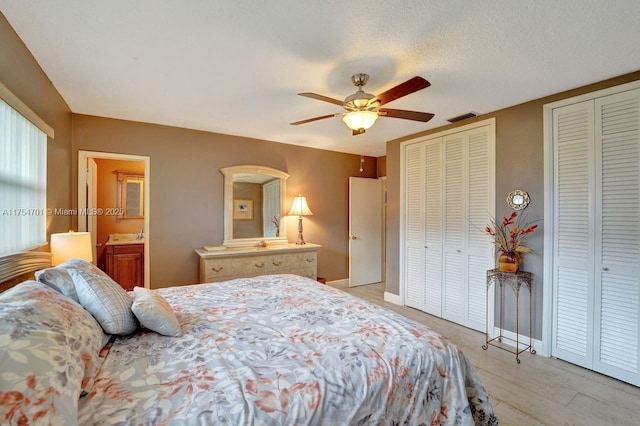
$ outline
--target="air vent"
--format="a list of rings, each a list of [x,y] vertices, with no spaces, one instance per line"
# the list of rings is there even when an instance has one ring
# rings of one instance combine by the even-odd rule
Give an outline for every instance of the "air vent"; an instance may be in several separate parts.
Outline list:
[[[472,111],[467,113],[457,116],[446,120],[451,123],[455,123],[464,120],[475,117],[476,117],[480,114]]]

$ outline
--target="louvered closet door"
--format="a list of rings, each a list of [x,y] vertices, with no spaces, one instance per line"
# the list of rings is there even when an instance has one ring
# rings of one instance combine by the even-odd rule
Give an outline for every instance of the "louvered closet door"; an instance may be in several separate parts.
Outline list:
[[[590,369],[593,344],[592,332],[593,280],[594,240],[594,217],[593,142],[593,101],[588,101],[554,110],[553,122],[555,146],[555,217],[556,231],[554,245],[554,304],[553,355]]]
[[[425,210],[424,220],[425,226],[425,294],[424,311],[438,317],[442,317],[442,257],[443,253],[442,246],[443,239],[442,232],[443,211],[442,170],[443,144],[441,138],[426,143],[425,150],[425,182],[424,186]]]
[[[424,144],[417,143],[406,147],[405,156],[406,207],[405,220],[406,237],[405,264],[406,293],[405,305],[422,310],[425,310],[425,246],[424,215]]]
[[[640,103],[639,90],[599,98],[595,100],[596,122],[595,131],[596,169],[602,172],[596,175],[596,236],[595,293],[596,297],[594,321],[597,332],[594,337],[594,369],[617,378],[640,385],[639,352],[640,263]]]
[[[473,132],[469,135],[467,149],[467,160],[468,168],[466,189],[467,201],[467,217],[464,223],[468,235],[465,254],[467,272],[466,307],[466,326],[484,332],[486,319],[486,271],[494,266],[494,261],[491,241],[482,231],[482,226],[488,222],[492,208],[489,204],[490,175],[488,131],[484,128]]]
[[[640,90],[634,90],[554,109],[555,186],[554,201],[556,232],[554,243],[554,321],[552,355],[640,386],[640,314]]]
[[[466,234],[465,229],[465,213],[467,209],[466,197],[467,193],[464,183],[466,182],[466,174],[463,166],[465,159],[465,142],[466,136],[462,133],[444,137],[444,220],[444,269],[442,318],[461,324],[465,324],[466,287],[464,254]]]
[[[406,145],[404,149],[405,207],[405,242],[404,267],[406,287],[405,301],[407,305],[471,328],[484,332],[486,319],[486,270],[495,267],[491,243],[482,230],[491,215],[495,203],[492,187],[494,183],[493,144],[493,124],[478,127]]]

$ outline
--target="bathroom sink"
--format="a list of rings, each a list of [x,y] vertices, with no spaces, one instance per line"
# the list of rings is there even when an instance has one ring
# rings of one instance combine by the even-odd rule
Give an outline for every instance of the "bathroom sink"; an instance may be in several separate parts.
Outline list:
[[[138,234],[132,233],[127,234],[110,234],[108,240],[106,244],[109,245],[114,245],[135,244],[144,244],[144,237],[140,238]]]

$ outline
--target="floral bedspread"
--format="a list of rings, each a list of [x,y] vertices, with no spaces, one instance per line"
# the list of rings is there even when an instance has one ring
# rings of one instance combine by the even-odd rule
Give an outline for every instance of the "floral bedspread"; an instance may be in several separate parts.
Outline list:
[[[146,331],[115,339],[108,351],[103,351],[103,364],[92,389],[79,402],[79,424],[160,424],[294,425],[405,424],[450,425],[497,424],[488,396],[468,359],[444,338],[426,327],[390,311],[311,280],[293,275],[274,275],[226,282],[161,289],[161,293],[173,307],[184,333],[183,337],[167,337]]]

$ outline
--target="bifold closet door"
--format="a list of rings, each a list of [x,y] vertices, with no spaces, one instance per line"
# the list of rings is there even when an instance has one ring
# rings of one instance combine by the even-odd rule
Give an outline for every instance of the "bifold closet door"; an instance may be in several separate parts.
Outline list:
[[[490,178],[493,168],[490,158],[490,138],[487,126],[477,128],[407,145],[404,152],[405,184],[405,280],[406,284],[405,301],[407,305],[471,328],[484,332],[486,319],[486,270],[493,268],[494,263],[491,242],[481,230],[489,219],[493,201],[490,192],[494,179]]]
[[[442,176],[442,140],[440,138],[424,143],[418,143],[406,147],[406,192],[407,196],[406,211],[406,270],[405,275],[407,284],[406,305],[440,317],[442,316]]]
[[[406,246],[405,253],[405,276],[406,282],[405,305],[425,311],[425,257],[424,204],[424,144],[414,144],[407,147],[405,153],[406,210],[405,215],[405,242]]]
[[[554,238],[554,292],[553,343],[552,354],[560,358],[609,375],[636,385],[640,385],[640,200],[640,90],[633,90],[582,102],[555,109],[553,113],[554,149],[554,216],[556,231]]]
[[[463,133],[448,136],[444,138],[444,212],[443,238],[444,242],[443,287],[442,318],[465,325],[466,283],[466,265],[465,261],[466,249],[466,235],[464,223],[467,210],[465,183],[466,171],[463,165],[465,160],[466,142],[467,136]]]
[[[555,171],[554,176],[555,219],[556,229],[554,245],[554,302],[553,355],[590,369],[593,344],[593,292],[592,288],[594,251],[594,216],[595,200],[593,196],[595,181],[592,176],[594,171],[593,149],[594,131],[594,110],[592,100],[554,110]]]
[[[441,138],[425,144],[425,163],[424,188],[425,210],[424,217],[425,231],[425,277],[424,281],[425,293],[424,312],[440,317],[442,316],[442,292],[443,270],[442,266],[443,252],[442,246],[443,242],[442,227],[443,218],[442,214],[443,210],[442,172],[443,144]]]
[[[639,355],[640,309],[640,112],[640,90],[595,99],[596,123],[595,127],[596,177],[596,197],[595,270],[595,299],[594,326],[599,332],[594,335],[594,352],[593,365],[595,370],[640,385]]]
[[[444,252],[442,317],[446,319],[480,331],[485,331],[486,315],[486,271],[493,268],[494,262],[491,242],[482,231],[491,216],[487,213],[492,210],[490,204],[490,189],[489,136],[486,128],[478,128],[444,138],[444,157],[443,228]]]

